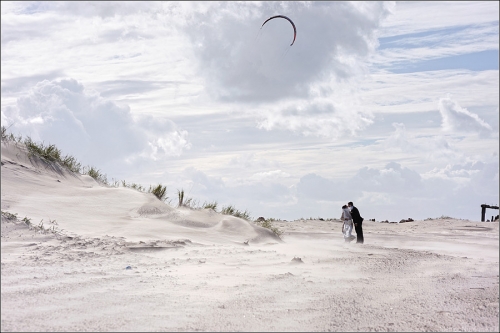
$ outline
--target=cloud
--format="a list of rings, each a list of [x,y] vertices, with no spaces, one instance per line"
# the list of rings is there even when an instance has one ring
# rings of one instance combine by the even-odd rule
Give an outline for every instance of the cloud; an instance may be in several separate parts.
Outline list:
[[[214,193],[222,194],[223,190],[224,192],[225,185],[224,181],[218,177],[209,176],[202,171],[194,167],[189,167],[184,170],[184,174],[186,178],[192,181],[192,187],[193,191],[199,194],[203,197],[207,197],[211,200],[215,200]]]
[[[478,161],[470,161],[470,162],[459,164],[449,164],[442,168],[435,168],[425,174],[425,179],[430,179],[453,180],[458,186],[462,186],[467,183],[478,174],[485,170],[485,163]]]
[[[409,217],[420,219],[445,215],[478,220],[481,203],[498,204],[499,165],[497,160],[492,159],[485,162],[471,160],[464,163],[450,164],[442,168],[437,168],[430,172],[421,174],[396,162],[391,162],[380,168],[365,167],[358,170],[354,176],[343,179],[334,179],[326,178],[316,174],[308,174],[302,177],[297,185],[297,192],[298,204],[288,208],[288,215],[295,214],[294,219],[298,214],[333,216],[340,215],[340,208],[337,204],[353,201],[360,210],[363,217],[367,218],[388,219],[394,221]]]
[[[471,108],[481,106],[489,106],[497,109],[499,94],[498,90],[499,80],[498,70],[475,71],[465,70],[440,70],[412,73],[397,74],[387,73],[373,73],[360,84],[360,99],[364,101],[365,106],[375,113],[391,113],[396,114],[436,111],[436,106],[440,98],[449,94],[460,97],[461,104]]]
[[[407,34],[411,34],[457,26],[476,25],[491,22],[498,22],[499,5],[498,2],[481,1],[482,2],[454,2],[452,6],[447,2],[434,2],[415,1],[411,2],[399,2],[391,3],[389,7],[393,15],[389,16],[384,22],[380,31],[380,35],[384,37]]]
[[[297,185],[297,195],[300,200],[310,201],[323,200],[334,200],[341,199],[343,194],[342,190],[346,188],[343,186],[339,186],[339,183],[325,178],[316,174],[312,173],[311,174],[307,174],[302,177]]]
[[[171,120],[149,116],[141,116],[133,117],[128,107],[122,107],[109,100],[102,98],[96,91],[86,90],[82,84],[73,79],[62,79],[50,81],[45,80],[38,83],[25,95],[18,98],[16,106],[9,106],[2,110],[2,124],[12,124],[11,130],[20,134],[29,136],[34,140],[54,144],[64,152],[69,152],[85,164],[93,164],[100,165],[113,161],[129,161],[140,156],[152,159],[170,156],[178,156],[186,149],[190,148],[187,131],[179,129]]]
[[[423,155],[425,158],[436,161],[436,160],[447,161],[453,160],[457,161],[463,158],[463,154],[461,153],[449,143],[447,139],[442,136],[436,135],[432,136],[426,135],[415,135],[408,131],[404,123],[393,123],[392,126],[396,129],[387,138],[382,141],[382,146],[385,151],[393,151],[402,152],[407,155]]]
[[[483,120],[476,114],[471,112],[466,109],[461,107],[458,102],[454,101],[449,97],[439,99],[438,105],[439,111],[442,117],[442,130],[449,132],[471,132],[483,134],[489,134],[493,128]]]
[[[252,152],[248,153],[244,153],[234,157],[229,161],[230,165],[244,169],[255,168],[260,168],[277,167],[280,165],[277,162],[266,158],[261,158],[255,153]]]
[[[98,82],[98,87],[101,96],[109,98],[112,97],[121,97],[129,95],[146,94],[152,91],[161,90],[171,86],[177,86],[175,85],[186,83],[182,81],[158,81],[136,80],[109,80],[109,81]]]
[[[281,103],[277,106],[260,111],[259,115],[260,119],[257,126],[262,129],[268,130],[279,129],[284,129],[300,133],[306,136],[315,136],[333,139],[337,139],[344,135],[354,135],[365,128],[372,123],[372,115],[361,107],[352,101],[336,102],[324,98],[313,101],[297,100]]]
[[[186,25],[186,32],[193,42],[199,71],[206,78],[208,94],[220,100],[253,103],[279,100],[290,96],[304,98],[309,95],[309,84],[334,77],[341,80],[350,78],[362,64],[360,60],[367,56],[376,46],[375,30],[388,12],[383,3],[372,3],[361,5],[346,3],[321,2],[305,3],[287,3],[264,2],[257,5],[246,3],[223,3],[214,4],[195,14],[190,24]],[[293,32],[291,25],[285,20],[276,19],[268,22],[261,30],[262,22],[275,13],[285,14],[293,20],[297,28],[297,39],[293,47],[289,46]]]
[[[360,169],[350,182],[354,188],[362,189],[366,191],[373,191],[390,193],[394,196],[395,195],[417,196],[422,187],[422,180],[420,176],[416,171],[403,167],[398,163],[389,161],[383,169],[379,170],[367,167]]]
[[[273,171],[261,172],[253,174],[250,178],[251,181],[256,181],[260,182],[268,180],[274,180],[278,178],[287,178],[291,176],[289,173],[284,172],[281,170],[271,170]]]
[[[8,79],[2,79],[2,83],[1,90],[2,94],[14,93],[30,89],[37,83],[44,80],[53,80],[58,78],[64,76],[63,72],[59,70],[44,73],[25,76],[20,76]]]
[[[264,206],[269,209],[282,208],[295,202],[293,191],[291,192],[289,188],[275,181],[276,177],[288,177],[288,175],[280,170],[277,170],[266,173],[257,174],[252,183],[248,182],[242,184],[230,185],[219,177],[208,176],[205,172],[193,167],[189,167],[184,170],[183,177],[191,181],[191,185],[188,192],[189,196],[202,201],[216,201],[220,206],[233,205],[240,210],[250,210],[251,213],[260,214],[263,212],[270,213],[265,209],[260,209]]]
[[[32,15],[39,13],[50,12],[74,16],[89,17],[95,17],[108,18],[116,16],[123,16],[136,14],[138,12],[148,13],[153,12],[158,9],[158,4],[155,2],[127,2],[123,3],[107,2],[98,3],[94,2],[73,2],[69,1],[53,2],[31,2],[26,5],[17,7],[16,10],[19,14]]]
[[[207,96],[218,102],[233,103],[235,108],[253,116],[259,129],[271,130],[286,130],[306,136],[313,136],[335,140],[347,135],[356,135],[372,123],[372,116],[357,97],[359,78],[366,74],[366,58],[377,46],[375,31],[388,12],[384,3],[359,4],[355,3],[264,3],[258,5],[246,3],[219,3],[208,5],[194,11],[194,18],[183,27],[194,46],[194,56],[197,63],[197,69],[204,79]],[[293,20],[297,28],[297,39],[291,48],[290,44],[293,30],[288,21],[280,19],[271,20],[261,29],[262,21],[276,13],[285,14]]]

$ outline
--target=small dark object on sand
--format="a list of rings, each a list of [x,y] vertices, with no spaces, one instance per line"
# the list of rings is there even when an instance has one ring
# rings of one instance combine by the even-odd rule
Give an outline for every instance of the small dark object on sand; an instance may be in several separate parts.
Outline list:
[[[299,257],[294,257],[292,260],[293,263],[303,263],[302,259]]]

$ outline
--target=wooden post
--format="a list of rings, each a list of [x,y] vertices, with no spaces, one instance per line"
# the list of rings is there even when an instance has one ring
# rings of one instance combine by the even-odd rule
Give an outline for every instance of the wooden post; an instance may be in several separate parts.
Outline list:
[[[482,204],[481,207],[481,222],[484,222],[485,220],[485,216],[486,208],[497,209],[499,209],[499,206],[493,206],[485,204]],[[494,217],[493,216],[491,222],[495,221],[494,220]]]

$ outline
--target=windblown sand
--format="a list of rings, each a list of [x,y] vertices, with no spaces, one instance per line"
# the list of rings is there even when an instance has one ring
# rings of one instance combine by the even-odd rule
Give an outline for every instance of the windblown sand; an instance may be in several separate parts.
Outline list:
[[[278,221],[273,225],[284,232],[281,240],[269,230],[254,223],[208,210],[178,209],[163,203],[152,195],[127,188],[113,188],[100,185],[88,176],[75,175],[55,165],[27,155],[24,146],[2,141],[1,175],[1,331],[499,331],[499,224],[453,219],[440,219],[402,223],[364,222],[365,244],[344,244],[340,221],[302,220],[290,222]],[[17,214],[17,219],[6,213]]]

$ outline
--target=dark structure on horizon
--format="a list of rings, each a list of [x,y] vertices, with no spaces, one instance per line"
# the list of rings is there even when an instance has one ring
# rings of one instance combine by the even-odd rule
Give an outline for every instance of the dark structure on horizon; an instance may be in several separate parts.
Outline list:
[[[495,209],[499,209],[499,207],[497,206],[493,206],[485,204],[482,204],[481,207],[481,221],[484,222],[485,220],[485,218],[486,208]],[[492,216],[491,222],[495,221],[494,220],[494,217]]]

